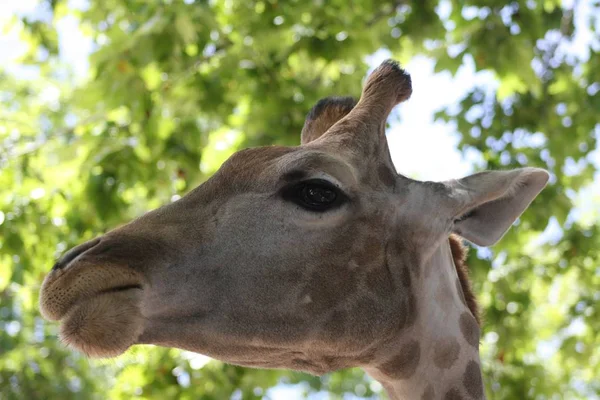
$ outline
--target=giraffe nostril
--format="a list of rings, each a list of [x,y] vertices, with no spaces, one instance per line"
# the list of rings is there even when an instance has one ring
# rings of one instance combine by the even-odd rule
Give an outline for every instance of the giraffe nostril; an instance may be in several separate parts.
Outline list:
[[[86,251],[97,245],[101,240],[101,238],[96,238],[75,247],[66,252],[54,265],[51,270],[56,270],[61,269],[65,267],[72,261],[80,255]]]

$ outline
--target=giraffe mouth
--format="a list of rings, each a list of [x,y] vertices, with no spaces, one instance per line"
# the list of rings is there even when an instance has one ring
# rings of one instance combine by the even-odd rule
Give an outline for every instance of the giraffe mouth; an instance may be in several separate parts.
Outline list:
[[[127,267],[109,264],[99,264],[91,260],[82,259],[71,263],[67,268],[54,270],[47,276],[42,285],[39,301],[42,315],[47,319],[53,321],[59,321],[75,306],[79,303],[96,297],[132,291],[143,291],[142,278],[139,273]]]
[[[83,353],[87,356],[93,358],[115,357],[125,352],[128,348],[136,343],[143,330],[143,319],[140,308],[143,291],[141,285],[131,284],[114,287],[102,290],[90,297],[81,298],[72,305],[61,318],[59,336],[62,342],[68,346]]]
[[[126,285],[118,286],[111,288],[102,290],[97,294],[100,295],[110,293],[115,293],[127,291],[136,289],[141,290],[143,289],[142,285],[138,284],[130,284]]]
[[[45,279],[40,292],[40,310],[46,319],[60,322],[59,336],[64,344],[91,357],[113,357],[121,354],[134,344],[142,332],[143,320],[140,310],[145,287],[144,280],[140,273],[126,265],[104,260],[93,254],[83,253],[52,270]],[[97,245],[89,248],[97,248]]]

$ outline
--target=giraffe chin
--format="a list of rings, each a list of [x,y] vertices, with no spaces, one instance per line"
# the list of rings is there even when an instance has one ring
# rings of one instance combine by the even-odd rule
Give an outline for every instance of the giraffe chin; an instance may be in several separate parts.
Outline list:
[[[135,344],[143,329],[143,318],[139,306],[141,295],[141,289],[131,289],[122,291],[106,293],[78,301],[64,316],[61,320],[60,333],[60,338],[67,346],[79,351],[91,358],[104,358],[115,357],[127,351],[129,347]]]

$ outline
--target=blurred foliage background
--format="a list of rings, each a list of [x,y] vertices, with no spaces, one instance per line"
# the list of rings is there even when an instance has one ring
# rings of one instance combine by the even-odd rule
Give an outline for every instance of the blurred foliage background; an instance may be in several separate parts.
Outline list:
[[[522,0],[514,1],[472,0],[409,1],[275,0],[142,1],[138,0],[70,1],[39,0],[32,13],[3,17],[3,33],[18,32],[22,45],[19,71],[0,65],[0,399],[109,398],[254,399],[274,397],[277,389],[290,384],[309,397],[351,399],[382,396],[380,387],[358,370],[341,371],[319,378],[297,373],[244,369],[176,350],[141,346],[112,361],[90,361],[64,348],[57,339],[57,325],[44,322],[36,308],[41,281],[57,256],[67,249],[187,192],[212,174],[233,151],[242,147],[270,144],[296,145],[306,112],[319,98],[333,94],[358,95],[368,66],[365,57],[383,48],[405,63],[418,54],[434,58],[437,72],[455,73],[468,60],[479,71],[490,71],[498,83],[496,91],[475,87],[457,104],[439,111],[436,117],[453,125],[461,137],[459,150],[479,153],[485,169],[515,168],[525,165],[550,169],[552,182],[492,253],[473,249],[469,257],[475,287],[485,311],[482,348],[485,387],[491,399],[583,399],[600,397],[600,231],[600,200],[589,187],[600,175],[592,160],[600,133],[599,1]],[[81,34],[91,38],[89,65],[77,75],[60,55],[68,50],[56,27],[63,22],[76,23]],[[592,34],[582,52],[574,56],[568,49],[580,29]],[[554,234],[540,241],[550,227]]]

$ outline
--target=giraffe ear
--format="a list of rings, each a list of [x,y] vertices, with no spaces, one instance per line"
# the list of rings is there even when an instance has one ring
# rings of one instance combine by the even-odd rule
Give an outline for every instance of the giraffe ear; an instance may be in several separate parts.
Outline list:
[[[545,186],[549,178],[548,172],[542,169],[534,168],[524,168],[511,171],[502,171],[484,172],[472,175],[459,180],[448,183],[452,190],[452,197],[456,200],[456,207],[454,211],[454,223],[453,232],[480,246],[491,246],[499,240]]]
[[[347,115],[354,107],[357,103],[356,99],[349,97],[328,97],[320,100],[311,110],[307,116],[301,135],[301,144],[306,144],[318,138],[322,135],[332,126],[338,121]]]

